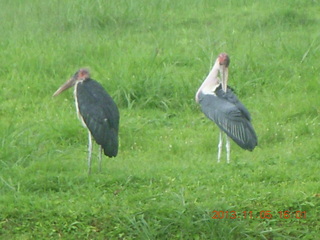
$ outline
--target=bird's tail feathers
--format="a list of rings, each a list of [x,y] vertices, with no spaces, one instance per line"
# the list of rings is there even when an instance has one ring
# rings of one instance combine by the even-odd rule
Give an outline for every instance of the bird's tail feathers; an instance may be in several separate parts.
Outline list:
[[[117,133],[114,129],[109,132],[108,139],[106,139],[105,143],[102,147],[104,151],[104,154],[109,157],[116,157],[118,152],[118,135]]]

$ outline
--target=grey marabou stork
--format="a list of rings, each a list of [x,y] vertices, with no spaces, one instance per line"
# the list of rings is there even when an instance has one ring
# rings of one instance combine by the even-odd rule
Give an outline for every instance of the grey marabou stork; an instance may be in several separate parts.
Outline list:
[[[99,156],[99,167],[101,171],[101,153],[103,149],[105,155],[109,157],[117,157],[118,149],[119,112],[117,106],[111,97],[98,82],[90,78],[89,70],[83,68],[78,71],[53,94],[53,96],[57,96],[62,92],[70,87],[74,86],[74,95],[76,108],[78,116],[82,123],[88,130],[88,172],[90,175],[91,169],[92,141],[92,136],[100,147]]]
[[[243,149],[251,151],[256,147],[258,142],[256,133],[251,123],[251,119],[249,111],[246,108],[238,99],[230,87],[227,86],[228,76],[228,68],[230,61],[229,56],[225,53],[221,53],[216,60],[212,69],[198,90],[195,97],[196,102],[200,104],[202,111],[206,116],[217,124],[220,129],[218,149],[218,163],[220,160],[223,142],[223,131],[226,135],[227,164],[230,162],[230,144],[229,137]],[[220,79],[218,76],[220,72]]]

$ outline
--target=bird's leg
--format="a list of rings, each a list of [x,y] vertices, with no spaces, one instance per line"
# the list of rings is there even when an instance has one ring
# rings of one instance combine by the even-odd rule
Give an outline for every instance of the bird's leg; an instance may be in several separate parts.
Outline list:
[[[222,147],[223,144],[222,131],[220,131],[219,136],[218,152],[218,158],[217,162],[219,163],[220,162]]]
[[[91,172],[91,163],[92,147],[92,139],[90,131],[88,131],[88,174],[92,173]]]
[[[226,134],[226,145],[227,159],[227,163],[230,163],[230,140],[228,136]]]
[[[101,173],[101,169],[102,157],[102,147],[100,144],[99,149],[99,170]]]

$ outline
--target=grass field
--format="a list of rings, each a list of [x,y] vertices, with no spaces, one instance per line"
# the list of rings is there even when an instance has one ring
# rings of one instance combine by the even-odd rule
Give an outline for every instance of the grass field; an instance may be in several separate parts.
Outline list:
[[[1,0],[0,17],[0,130],[0,239],[276,239],[317,239],[320,235],[320,75],[320,2],[316,0],[261,1],[257,0],[189,0],[173,1],[121,0],[117,1],[87,0],[17,1]],[[260,144],[253,152],[244,151],[231,142],[231,164],[226,164],[224,154],[221,163],[216,163],[219,128],[204,116],[194,100],[194,96],[220,51],[230,54],[229,83],[251,113]],[[98,171],[97,144],[94,149],[92,174],[87,176],[87,133],[76,117],[72,89],[55,98],[51,98],[56,89],[80,67],[90,67],[92,78],[99,81],[114,98],[120,109],[120,154],[114,159],[103,158],[103,171]],[[214,219],[214,211],[228,211],[230,215]],[[231,219],[233,211],[237,212],[237,219]],[[296,211],[305,212],[305,216],[296,215]]]

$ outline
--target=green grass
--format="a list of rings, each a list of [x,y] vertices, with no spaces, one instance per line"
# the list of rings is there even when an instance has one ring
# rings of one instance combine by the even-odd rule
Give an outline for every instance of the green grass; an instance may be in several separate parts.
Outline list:
[[[319,145],[320,131],[320,79],[320,30],[320,2],[308,0],[266,1],[253,0],[181,1],[128,1],[74,1],[14,1],[2,0],[0,12],[1,29],[0,44],[0,239],[316,239],[320,233],[320,160]],[[252,152],[244,151],[232,143],[231,164],[226,164],[224,155],[220,164],[216,163],[218,134],[218,128],[203,115],[194,100],[195,93],[209,71],[219,52],[227,52],[231,58],[229,83],[252,114],[253,121],[259,140],[259,146]],[[99,81],[114,98],[120,109],[120,154],[114,159],[103,158],[103,170],[99,174],[97,160],[97,145],[94,149],[92,176],[87,176],[87,133],[76,118],[72,90],[52,99],[53,92],[80,67],[90,67],[93,78]],[[253,211],[254,219],[212,219],[214,211]],[[278,211],[307,211],[306,219],[280,219]],[[260,211],[272,211],[272,219],[259,219]]]

